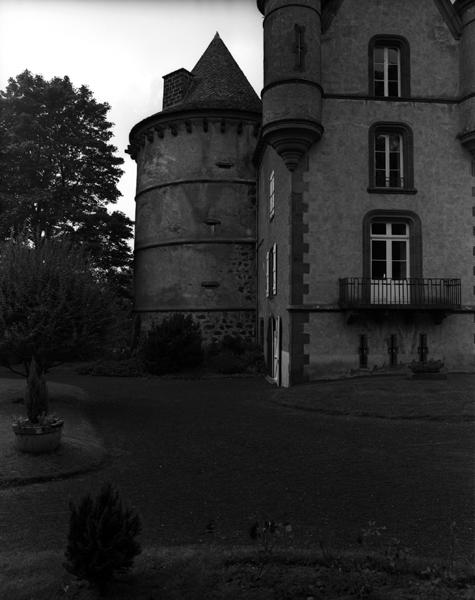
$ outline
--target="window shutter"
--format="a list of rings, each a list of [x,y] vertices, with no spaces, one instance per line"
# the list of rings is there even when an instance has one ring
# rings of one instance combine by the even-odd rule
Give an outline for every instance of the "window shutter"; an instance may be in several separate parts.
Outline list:
[[[266,253],[266,264],[265,268],[266,272],[266,297],[269,297],[270,293],[270,253],[268,250]]]
[[[276,296],[277,290],[277,245],[275,244],[273,245],[272,254],[272,294]]]

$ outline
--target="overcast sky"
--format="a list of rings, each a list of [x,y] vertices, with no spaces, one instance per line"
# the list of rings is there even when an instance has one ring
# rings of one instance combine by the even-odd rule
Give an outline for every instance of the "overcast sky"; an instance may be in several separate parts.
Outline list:
[[[182,67],[191,70],[217,31],[259,95],[262,87],[262,18],[257,9],[255,0],[0,0],[0,89],[5,89],[9,77],[14,77],[26,69],[47,78],[68,75],[74,86],[87,85],[97,100],[111,104],[109,118],[114,124],[114,144],[125,161],[123,168],[125,172],[119,186],[123,196],[115,206],[133,219],[136,165],[124,151],[128,143],[128,134],[132,126],[140,120],[160,110],[162,106],[163,75]]]

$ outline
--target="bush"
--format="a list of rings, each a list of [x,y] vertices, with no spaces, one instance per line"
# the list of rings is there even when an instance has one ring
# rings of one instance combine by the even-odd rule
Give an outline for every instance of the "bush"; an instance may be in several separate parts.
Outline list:
[[[223,350],[227,350],[238,356],[243,354],[249,345],[249,343],[240,336],[236,335],[225,335],[222,340],[220,345]]]
[[[141,528],[139,517],[129,509],[123,509],[118,493],[111,485],[107,483],[94,501],[89,494],[83,498],[77,507],[71,502],[70,528],[65,556],[68,562],[64,563],[65,569],[80,579],[86,580],[103,594],[115,572],[124,573],[132,567],[135,556],[141,552],[140,544],[134,539],[140,532]]]
[[[223,351],[209,358],[208,364],[211,369],[221,374],[235,374],[244,372],[246,365],[240,357],[228,350],[223,350]]]
[[[225,374],[248,373],[256,373],[265,372],[265,363],[261,348],[254,343],[237,336],[225,335],[220,343],[214,343],[208,347],[207,356],[207,364],[213,370],[219,373]]]
[[[190,315],[174,314],[150,328],[141,344],[140,354],[146,370],[151,373],[159,375],[167,373],[177,372],[186,368],[199,366],[203,359],[201,330],[199,324],[195,323]]]
[[[77,373],[84,375],[102,376],[121,377],[137,377],[143,375],[143,366],[140,360],[135,357],[119,360],[101,360],[81,366],[76,369]]]

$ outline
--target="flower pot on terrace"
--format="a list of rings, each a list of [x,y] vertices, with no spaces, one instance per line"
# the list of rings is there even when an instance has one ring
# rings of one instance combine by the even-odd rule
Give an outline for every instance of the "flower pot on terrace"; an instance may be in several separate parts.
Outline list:
[[[64,420],[56,418],[47,423],[41,424],[35,424],[28,422],[17,422],[12,425],[16,440],[16,448],[21,452],[33,454],[39,454],[52,452],[57,449],[61,441],[62,432]]]

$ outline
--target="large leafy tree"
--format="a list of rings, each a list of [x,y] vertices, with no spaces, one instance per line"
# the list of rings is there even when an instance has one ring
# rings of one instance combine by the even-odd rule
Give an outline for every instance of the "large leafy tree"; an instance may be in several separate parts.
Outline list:
[[[88,357],[100,348],[109,335],[113,317],[113,301],[107,288],[100,284],[91,271],[87,254],[79,247],[66,240],[41,239],[35,246],[25,237],[20,235],[5,242],[0,246],[0,362],[8,366],[22,364],[27,374],[33,358],[41,374],[62,361],[81,356]]]
[[[120,211],[108,212],[107,206],[116,202],[120,194],[116,186],[122,173],[120,166],[124,160],[115,155],[116,149],[110,142],[112,125],[107,119],[109,104],[97,102],[86,85],[75,89],[68,77],[46,80],[41,76],[25,71],[14,79],[10,79],[5,91],[0,91],[0,239],[5,240],[21,231],[35,245],[42,238],[51,239],[67,238],[84,246],[92,258],[94,268],[101,278],[105,277],[120,287],[124,285],[131,267],[131,252],[127,242],[132,236],[132,221]]]

